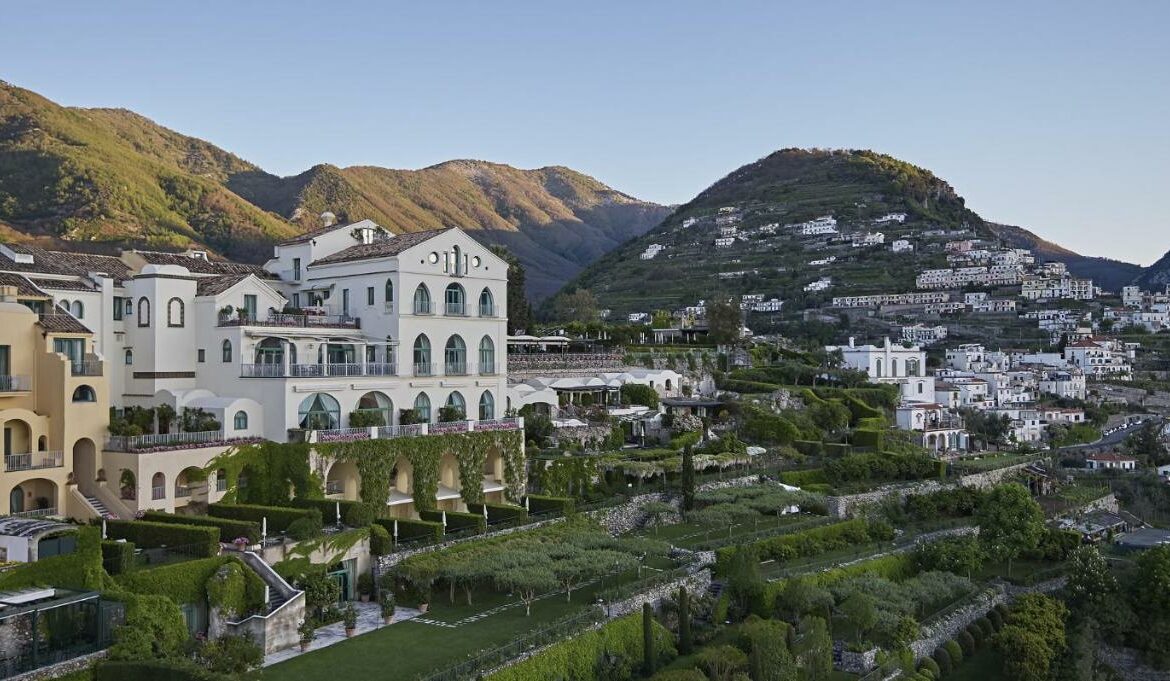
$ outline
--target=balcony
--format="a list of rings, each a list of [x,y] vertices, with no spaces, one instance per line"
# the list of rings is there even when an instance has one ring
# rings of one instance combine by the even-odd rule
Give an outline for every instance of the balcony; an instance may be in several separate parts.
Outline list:
[[[466,362],[446,362],[444,368],[445,375],[450,376],[461,376],[468,375],[468,366]]]
[[[244,378],[293,378],[375,376],[397,376],[395,362],[387,363],[346,363],[300,364],[253,363],[241,364],[240,376]]]
[[[361,328],[359,318],[344,314],[340,315],[318,314],[305,313],[301,314],[270,313],[262,318],[258,315],[247,314],[239,315],[220,315],[218,322],[219,327],[257,326],[270,327],[301,328],[338,328],[357,329]]]
[[[389,439],[401,437],[416,437],[437,434],[518,430],[523,428],[523,419],[514,417],[489,420],[473,421],[464,420],[448,422],[415,424],[362,428],[345,428],[309,431],[298,429],[289,430],[290,439],[312,443],[321,442],[338,442],[374,439]]]
[[[175,490],[175,498],[188,498],[192,496],[192,490],[190,486],[176,485]]]
[[[103,363],[99,360],[86,360],[84,361],[75,361],[71,362],[71,372],[72,376],[101,376],[103,372]]]
[[[435,375],[435,363],[423,363],[415,362],[413,368],[413,375],[416,377],[429,377]]]
[[[5,455],[4,459],[6,472],[37,470],[64,467],[64,454],[60,451],[39,451],[25,453]]]
[[[492,376],[497,374],[496,365],[494,362],[479,362],[479,375]]]
[[[344,480],[328,480],[325,485],[325,492],[326,496],[338,495],[344,493]]]
[[[31,390],[31,381],[29,376],[25,375],[0,375],[0,393],[13,392],[27,392]]]
[[[494,305],[479,305],[479,316],[489,318],[496,317],[496,311]]]
[[[418,315],[429,315],[433,314],[432,305],[430,301],[423,301],[415,300],[413,306],[413,314]]]
[[[445,306],[445,316],[468,316],[465,303],[460,302],[447,302]]]
[[[145,451],[162,451],[172,449],[188,449],[214,445],[225,442],[224,432],[220,430],[212,431],[184,432],[162,434],[153,434],[134,436],[110,436],[105,443],[105,449],[111,451],[132,452]]]

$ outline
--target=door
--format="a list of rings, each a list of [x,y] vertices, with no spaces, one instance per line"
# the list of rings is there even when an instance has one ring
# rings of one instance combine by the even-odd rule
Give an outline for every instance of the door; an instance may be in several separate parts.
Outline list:
[[[253,294],[244,294],[244,308],[249,319],[255,320],[257,313],[257,296]]]
[[[19,513],[24,511],[24,494],[22,486],[18,485],[10,491],[10,513]]]

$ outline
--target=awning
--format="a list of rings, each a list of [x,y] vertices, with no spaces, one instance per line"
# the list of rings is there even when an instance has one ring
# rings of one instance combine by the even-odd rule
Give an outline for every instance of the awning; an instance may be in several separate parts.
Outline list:
[[[436,496],[436,500],[443,500],[458,499],[461,497],[460,492],[452,488],[439,484]]]
[[[413,502],[413,496],[405,494],[395,489],[391,491],[387,504],[391,506],[396,505],[411,503]]]
[[[488,478],[484,478],[482,485],[482,491],[485,493],[503,491],[505,488],[504,484],[495,480]]]

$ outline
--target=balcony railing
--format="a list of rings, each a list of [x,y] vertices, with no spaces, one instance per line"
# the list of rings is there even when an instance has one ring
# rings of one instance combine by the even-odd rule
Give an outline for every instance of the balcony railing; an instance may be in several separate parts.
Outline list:
[[[479,317],[496,317],[495,309],[494,305],[479,305]]]
[[[376,434],[377,439],[387,439],[397,437],[404,437],[417,436],[424,433],[424,424],[408,424],[410,425],[387,426],[377,427]]]
[[[515,430],[520,429],[520,422],[518,418],[511,417],[496,419],[473,421],[473,430],[477,432],[484,431]]]
[[[58,515],[56,507],[49,507],[47,508],[30,510],[18,512],[10,513],[8,517],[27,518],[41,518],[57,516]]]
[[[445,314],[448,316],[467,316],[466,305],[463,303],[447,302],[445,306]]]
[[[26,392],[31,390],[31,384],[30,377],[26,375],[0,375],[0,392]]]
[[[413,306],[413,313],[416,315],[428,315],[433,314],[432,305],[429,301],[423,301],[415,300]]]
[[[220,430],[212,431],[183,432],[163,434],[154,434],[134,436],[109,436],[105,448],[110,451],[117,451],[130,452],[146,449],[166,447],[177,447],[194,448],[202,445],[224,441],[224,432]]]
[[[422,363],[416,362],[414,365],[413,375],[417,377],[426,376],[431,376],[435,375],[435,363]]]
[[[466,362],[446,362],[444,368],[445,375],[452,376],[460,376],[468,374],[468,366]]]
[[[187,498],[192,496],[192,490],[190,486],[186,486],[176,485],[175,490],[175,498]]]
[[[99,360],[87,360],[83,361],[77,361],[71,362],[71,372],[73,376],[101,376],[103,363]]]
[[[152,500],[160,500],[165,499],[165,486],[157,486],[152,488]]]
[[[344,493],[344,481],[340,480],[327,480],[325,487],[325,495],[335,495]]]
[[[64,463],[64,454],[60,451],[40,451],[5,455],[4,459],[6,472],[46,469],[62,467]]]
[[[352,428],[343,428],[320,430],[316,430],[318,442],[340,442],[371,439],[371,429],[368,427],[354,427]]]
[[[342,376],[392,376],[397,375],[395,363],[337,363],[315,364],[291,364],[287,366],[273,363],[241,364],[240,376],[247,378],[323,377]]]
[[[298,328],[360,328],[360,319],[349,315],[303,314],[270,313],[262,318],[257,315],[221,315],[217,324],[221,327],[246,326],[264,326]]]
[[[479,375],[493,375],[497,374],[495,362],[485,362],[481,361],[479,364]]]
[[[964,428],[964,421],[961,417],[952,415],[945,415],[936,419],[930,419],[924,425],[922,430],[926,431],[951,430]]]
[[[339,442],[372,439],[388,439],[402,437],[425,436],[435,434],[517,430],[523,428],[523,418],[506,418],[476,421],[464,420],[448,422],[413,424],[392,426],[312,430],[294,429],[289,431],[290,438],[294,441],[315,442]]]

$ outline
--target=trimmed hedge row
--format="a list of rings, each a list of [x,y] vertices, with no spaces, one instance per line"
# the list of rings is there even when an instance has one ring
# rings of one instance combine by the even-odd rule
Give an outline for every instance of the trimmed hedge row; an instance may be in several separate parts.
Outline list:
[[[794,440],[791,445],[799,452],[807,456],[821,456],[824,452],[824,447],[823,443],[819,441],[801,440]]]
[[[420,520],[381,518],[374,521],[375,523],[385,528],[393,539],[396,521],[398,530],[397,541],[402,542],[411,541],[419,539],[432,539],[437,542],[442,540],[444,533],[443,523]]]
[[[92,668],[92,681],[156,681],[161,678],[170,681],[230,681],[233,677],[214,673],[188,663],[178,663],[163,661],[117,661],[103,660]]]
[[[881,450],[884,446],[884,431],[876,429],[858,429],[853,431],[852,436],[852,442],[855,446],[871,448],[877,450]]]
[[[131,573],[118,576],[115,581],[129,591],[136,594],[159,595],[169,599],[179,605],[203,603],[208,599],[208,582],[223,565],[231,563],[239,564],[244,578],[244,593],[242,609],[260,608],[264,601],[264,582],[249,568],[243,566],[235,556],[227,555],[171,564],[149,569],[140,569]]]
[[[756,552],[758,560],[773,560],[779,563],[801,557],[808,557],[854,545],[866,544],[872,541],[892,539],[893,529],[882,523],[870,523],[863,519],[855,519],[790,534],[771,537],[745,546]],[[731,546],[716,550],[715,572],[724,576],[735,552],[742,547]]]
[[[523,506],[508,504],[466,504],[470,512],[482,515],[486,506],[488,523],[517,521],[524,522],[528,521],[529,513]]]
[[[111,520],[106,523],[107,536],[111,539],[125,539],[132,542],[139,547],[149,548],[168,547],[173,548],[182,547],[197,556],[213,557],[219,553],[219,542],[220,532],[218,528],[193,525],[184,525],[138,520],[131,521]]]
[[[447,531],[456,532],[467,530],[473,530],[480,533],[487,532],[487,519],[480,514],[450,511],[440,511],[424,510],[419,513],[421,519],[442,524],[445,515]]]
[[[321,518],[321,513],[316,509],[303,509],[283,507],[242,504],[215,503],[208,506],[208,515],[216,517],[261,523],[267,517],[268,532],[284,532],[294,522],[303,518]]]
[[[340,505],[341,518],[343,522],[351,509],[362,505],[360,501],[317,499],[292,499],[289,503],[292,507],[303,509],[315,509],[319,511],[325,524],[331,524],[337,521],[337,510]]]
[[[790,485],[804,488],[810,485],[820,485],[827,484],[828,480],[823,469],[818,468],[814,469],[787,471],[780,473],[779,477],[781,482]]]
[[[239,537],[245,537],[253,544],[259,542],[261,535],[261,528],[258,523],[205,516],[180,516],[162,512],[150,511],[143,514],[142,520],[161,523],[181,525],[189,525],[219,528],[219,542],[230,543]]]
[[[540,495],[529,495],[526,497],[528,504],[528,510],[529,514],[558,513],[565,516],[573,512],[574,502],[572,498]]]
[[[135,567],[135,544],[128,541],[115,541],[103,540],[101,544],[102,562],[107,573],[111,575],[123,574],[132,571]]]
[[[827,456],[836,457],[841,457],[849,455],[852,451],[852,447],[850,444],[840,443],[823,443],[822,447]]]

